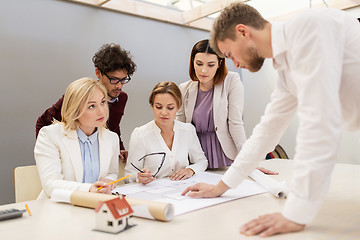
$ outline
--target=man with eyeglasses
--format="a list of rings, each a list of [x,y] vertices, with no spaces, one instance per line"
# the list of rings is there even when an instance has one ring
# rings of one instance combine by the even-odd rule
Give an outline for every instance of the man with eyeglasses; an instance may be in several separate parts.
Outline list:
[[[109,107],[109,117],[107,125],[110,130],[118,134],[120,142],[120,159],[125,162],[127,158],[127,154],[120,136],[120,122],[123,115],[125,107],[128,97],[126,93],[122,91],[123,85],[129,82],[133,73],[136,71],[136,65],[132,60],[129,52],[123,49],[119,45],[111,43],[113,44],[104,44],[94,56],[92,59],[95,67],[95,73],[99,81],[106,87],[110,100],[108,101]],[[55,104],[44,112],[38,119],[36,123],[36,137],[43,126],[50,125],[54,119],[61,121],[61,109],[64,95]]]

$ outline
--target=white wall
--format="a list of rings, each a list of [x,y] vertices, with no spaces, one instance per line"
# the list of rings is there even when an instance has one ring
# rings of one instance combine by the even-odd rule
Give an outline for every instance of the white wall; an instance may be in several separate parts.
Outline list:
[[[357,18],[360,18],[360,7],[355,7],[353,8],[347,9],[346,11],[352,15]]]

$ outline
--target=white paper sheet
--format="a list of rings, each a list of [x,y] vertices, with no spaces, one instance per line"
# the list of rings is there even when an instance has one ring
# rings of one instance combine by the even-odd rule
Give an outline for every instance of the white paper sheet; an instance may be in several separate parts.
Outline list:
[[[169,179],[158,179],[146,185],[140,184],[131,184],[115,188],[113,192],[117,192],[121,194],[125,194],[127,197],[171,203],[174,205],[175,211],[174,216],[203,208],[236,199],[267,192],[262,186],[255,182],[250,180],[245,180],[235,189],[230,189],[220,197],[216,198],[193,198],[186,196],[181,196],[181,193],[188,187],[200,182],[203,182],[211,184],[217,184],[221,179],[222,175],[207,172],[196,174],[196,175],[186,180],[180,181],[173,181]]]

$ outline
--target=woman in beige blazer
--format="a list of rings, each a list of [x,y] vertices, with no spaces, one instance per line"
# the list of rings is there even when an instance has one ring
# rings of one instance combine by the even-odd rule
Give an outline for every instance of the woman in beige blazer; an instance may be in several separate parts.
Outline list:
[[[72,82],[69,86],[66,91],[62,108],[62,121],[42,128],[39,133],[35,146],[34,152],[36,163],[43,189],[39,196],[41,198],[50,197],[54,189],[76,190],[105,193],[111,193],[111,187],[107,183],[117,179],[118,175],[119,140],[116,134],[104,128],[108,117],[107,95],[106,90],[98,81],[86,78]],[[105,187],[98,191],[97,188],[101,187]]]
[[[230,165],[242,147],[246,139],[243,120],[244,96],[244,89],[238,73],[233,72],[229,72],[225,63],[225,59],[219,57],[211,48],[208,40],[202,40],[195,44],[192,50],[190,60],[189,72],[191,80],[179,85],[183,98],[183,104],[177,114],[177,120],[194,124],[201,144],[206,156],[209,161],[209,168],[218,168]]]

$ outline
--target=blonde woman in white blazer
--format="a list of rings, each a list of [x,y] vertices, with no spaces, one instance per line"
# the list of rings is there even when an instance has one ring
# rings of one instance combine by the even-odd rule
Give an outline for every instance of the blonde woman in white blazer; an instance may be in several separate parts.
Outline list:
[[[107,183],[117,179],[118,173],[119,140],[116,134],[104,128],[108,117],[107,95],[106,90],[98,81],[87,78],[83,78],[73,82],[69,86],[66,91],[62,108],[62,121],[49,126],[43,127],[40,131],[35,145],[34,154],[43,189],[38,198],[50,197],[54,189],[76,190],[105,193],[111,194],[111,187]],[[98,191],[98,187],[105,187]]]
[[[183,98],[183,104],[177,114],[177,120],[194,124],[201,144],[206,156],[209,161],[209,168],[219,168],[225,166],[229,166],[235,158],[246,140],[243,119],[244,97],[244,89],[238,73],[232,72],[228,72],[224,59],[217,56],[214,51],[210,48],[208,40],[202,40],[195,44],[191,52],[189,72],[191,80],[179,85]]]

